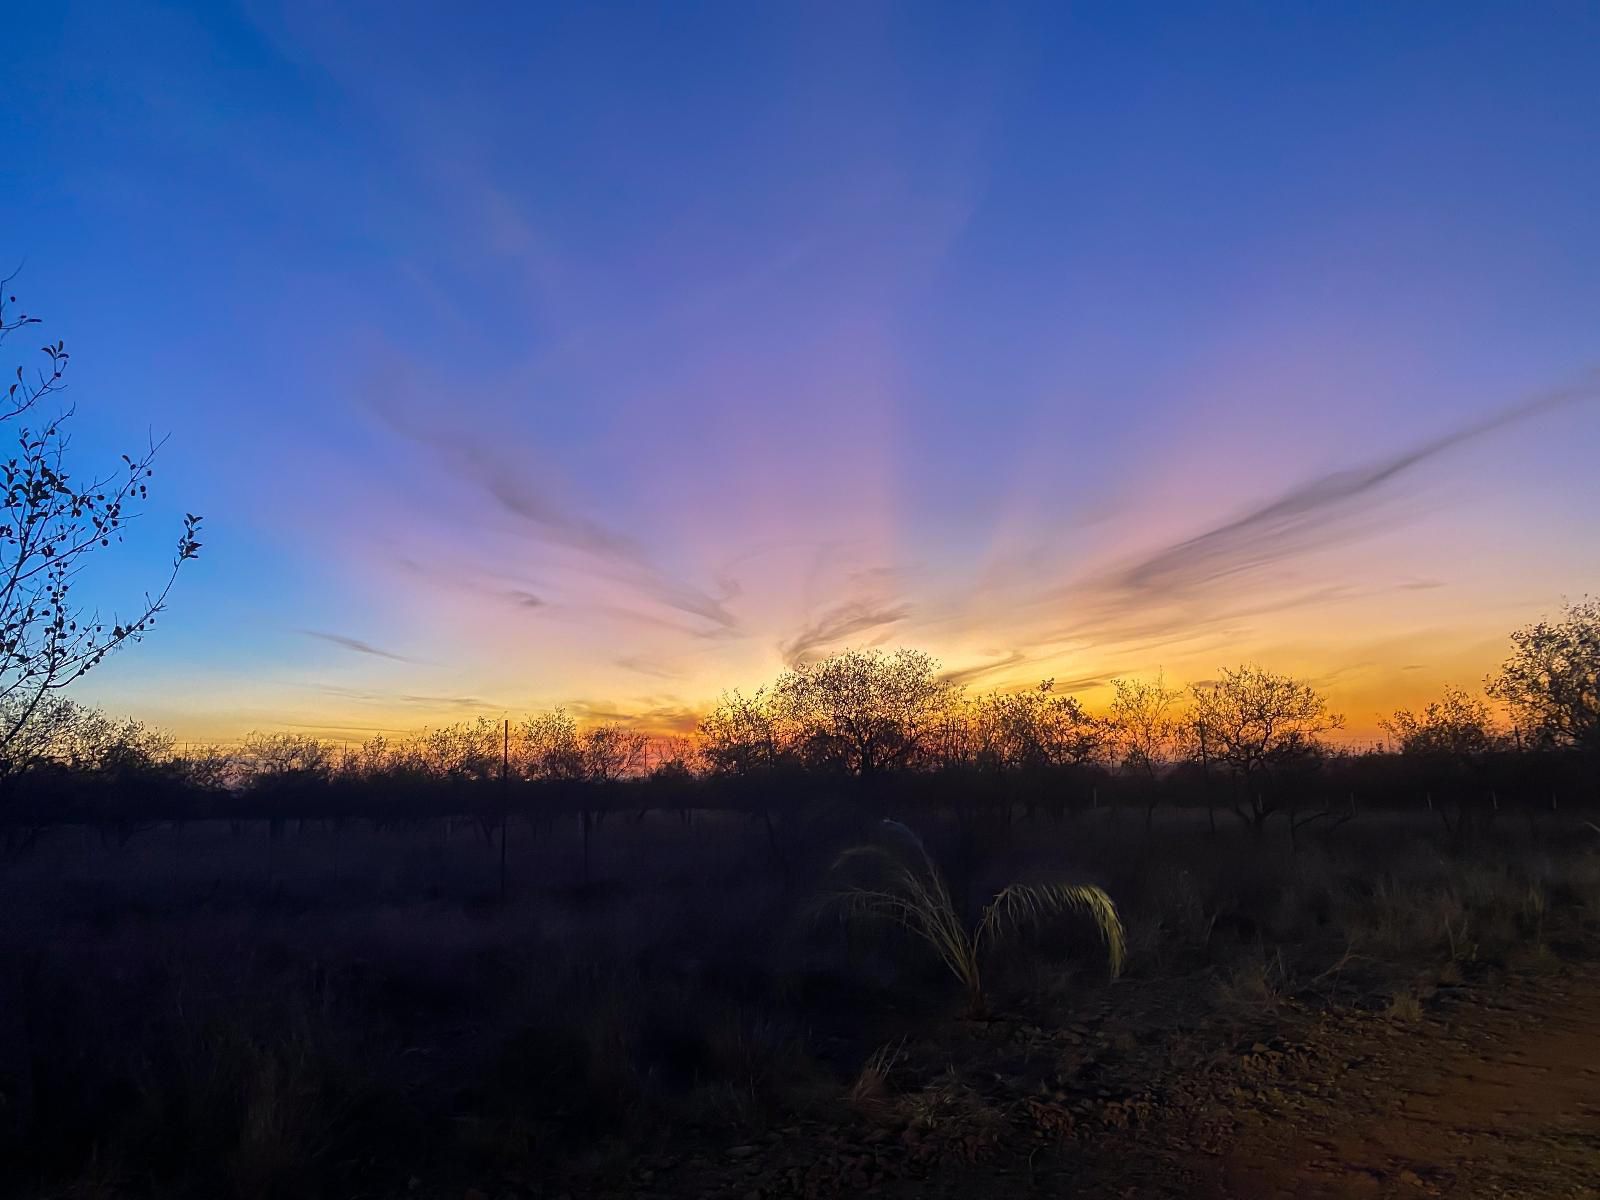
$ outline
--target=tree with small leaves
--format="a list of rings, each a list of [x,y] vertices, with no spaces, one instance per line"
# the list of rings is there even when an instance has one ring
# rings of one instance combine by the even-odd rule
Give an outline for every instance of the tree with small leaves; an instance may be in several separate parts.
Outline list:
[[[1045,679],[1034,687],[1016,692],[994,692],[981,702],[989,733],[988,742],[1004,768],[1024,771],[1088,765],[1099,759],[1105,749],[1108,729],[1104,721],[1089,714],[1076,697],[1056,691],[1053,679]]]
[[[72,684],[124,644],[142,639],[162,610],[180,569],[199,554],[201,518],[187,513],[168,572],[155,592],[147,592],[122,614],[103,615],[101,609],[79,603],[73,593],[97,555],[119,544],[147,494],[159,442],[151,441],[139,455],[124,455],[121,467],[97,476],[80,476],[68,469],[69,427],[75,409],[61,403],[70,354],[59,339],[41,346],[44,363],[32,371],[19,364],[0,402],[0,427],[14,432],[16,451],[0,464],[0,702],[0,759],[9,759],[49,697]],[[9,277],[0,282],[0,350],[9,337],[40,323],[39,318],[17,308]]]
[[[920,650],[898,649],[889,654],[875,648],[845,650],[814,662],[798,664],[782,674],[771,690],[772,711],[790,744],[805,763],[868,779],[915,765],[934,734],[955,690],[940,674],[938,662]]]
[[[1107,724],[1087,712],[1076,697],[1058,692],[1052,679],[1043,680],[1036,686],[1016,692],[994,692],[977,702],[985,763],[1005,775],[1030,818],[1040,802],[1057,819],[1066,812],[1069,794],[1090,794],[1091,783],[1082,773],[1101,758],[1106,747]],[[1009,813],[1012,796],[1008,791],[1005,802]]]
[[[766,690],[761,688],[749,697],[736,689],[725,693],[698,724],[701,752],[713,775],[744,780],[772,774],[784,765],[788,756],[778,715]]]
[[[1430,787],[1429,802],[1432,807],[1432,788],[1438,788],[1455,802],[1455,815],[1453,820],[1442,795],[1438,813],[1460,849],[1471,841],[1477,828],[1492,819],[1490,786],[1487,778],[1491,757],[1501,740],[1487,703],[1447,684],[1441,699],[1429,703],[1419,711],[1399,710],[1380,724],[1396,740],[1403,763],[1418,770]]]
[[[1190,686],[1191,707],[1186,722],[1185,741],[1208,775],[1216,771],[1229,786],[1233,811],[1258,833],[1283,804],[1279,789],[1284,776],[1295,774],[1316,762],[1326,752],[1325,735],[1343,727],[1343,716],[1330,712],[1325,697],[1307,683],[1246,664],[1236,669],[1223,669],[1216,680]]]
[[[1159,675],[1154,679],[1113,678],[1114,695],[1109,716],[1113,742],[1123,773],[1130,778],[1144,804],[1146,831],[1153,827],[1153,815],[1160,792],[1157,782],[1176,755],[1179,733],[1173,707],[1182,694],[1165,686],[1164,677]]]
[[[1488,695],[1508,706],[1519,735],[1537,746],[1572,747],[1600,756],[1600,599],[1587,598],[1566,605],[1561,620],[1542,619],[1512,633],[1513,653],[1488,683]]]

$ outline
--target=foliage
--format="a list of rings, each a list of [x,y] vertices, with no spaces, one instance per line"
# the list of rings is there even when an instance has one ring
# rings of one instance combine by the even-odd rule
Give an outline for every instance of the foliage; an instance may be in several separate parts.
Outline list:
[[[70,355],[60,340],[41,347],[46,364],[31,374],[20,364],[0,404],[0,425],[15,430],[17,452],[0,466],[0,696],[7,708],[0,729],[0,753],[8,753],[49,696],[77,680],[126,642],[140,640],[162,609],[180,568],[198,555],[200,518],[187,514],[168,576],[155,594],[146,594],[122,614],[103,615],[99,609],[77,603],[73,591],[97,555],[121,541],[138,504],[146,499],[157,445],[153,443],[137,456],[123,455],[123,468],[99,476],[81,477],[67,469],[71,408],[48,411],[64,387]],[[9,335],[40,322],[38,317],[10,310],[16,297],[3,292],[11,280],[0,281],[0,347]],[[32,416],[38,423],[17,424]]]
[[[848,650],[786,671],[773,687],[772,698],[774,716],[793,731],[791,743],[807,763],[860,776],[872,776],[914,764],[952,695],[952,686],[939,675],[937,661],[919,650],[899,649],[888,654],[876,649]]]
[[[905,928],[931,947],[966,989],[969,1014],[980,1015],[986,1006],[980,965],[989,950],[1023,930],[1073,911],[1089,915],[1107,948],[1112,976],[1119,975],[1125,955],[1125,934],[1114,904],[1103,890],[1091,885],[1007,885],[988,902],[971,930],[963,920],[939,868],[920,839],[907,826],[891,821],[883,823],[894,844],[870,843],[847,850],[834,865],[836,870],[862,863],[875,869],[879,878],[875,884],[849,886],[824,902],[848,915],[884,919]]]
[[[1182,693],[1166,687],[1162,675],[1152,680],[1113,678],[1114,697],[1110,708],[1109,721],[1115,748],[1124,769],[1149,778],[1155,778],[1175,755],[1178,724],[1172,708]]]
[[[480,716],[474,721],[428,730],[414,738],[406,749],[427,774],[457,782],[481,782],[500,778],[503,755],[503,727],[501,722]]]
[[[1012,693],[993,693],[982,703],[979,720],[986,733],[986,749],[991,760],[1004,768],[1023,770],[1086,764],[1100,758],[1109,738],[1109,724],[1088,714],[1076,698],[1056,692],[1053,680],[1046,679],[1033,689]]]
[[[1398,710],[1382,724],[1398,743],[1402,754],[1453,760],[1464,760],[1483,755],[1494,747],[1497,739],[1493,719],[1486,704],[1458,688],[1446,686],[1442,699],[1431,702],[1420,711]]]
[[[256,776],[325,776],[333,766],[333,756],[327,743],[308,735],[281,732],[277,733],[253,733],[247,736],[240,753]]]
[[[518,769],[524,778],[548,781],[579,780],[583,773],[582,753],[576,724],[563,709],[558,708],[549,712],[529,717],[519,724],[516,737]]]
[[[16,701],[0,702],[0,722],[19,726],[0,763],[0,770],[6,777],[48,767],[91,772],[128,772],[145,770],[169,757],[172,745],[170,736],[133,719],[116,720],[97,710],[55,695],[38,702],[29,720],[17,722]]]
[[[645,764],[649,738],[647,734],[616,723],[610,723],[583,729],[578,738],[579,760],[585,781],[595,784],[613,783],[639,775]]]
[[[1308,684],[1249,664],[1235,669],[1224,668],[1218,680],[1191,686],[1192,707],[1188,722],[1196,752],[1208,762],[1242,779],[1250,779],[1273,768],[1320,753],[1322,736],[1342,726],[1342,718],[1329,712],[1325,698]]]
[[[1219,773],[1229,787],[1233,809],[1240,818],[1259,830],[1282,805],[1282,798],[1274,793],[1275,775],[1306,767],[1325,752],[1324,735],[1341,727],[1343,718],[1329,712],[1325,698],[1308,684],[1249,664],[1235,669],[1223,669],[1219,679],[1190,686],[1191,704],[1184,730],[1189,752],[1205,771]]]
[[[1600,752],[1600,600],[1589,599],[1566,605],[1560,621],[1540,620],[1512,633],[1513,653],[1487,685],[1490,696],[1508,705],[1522,733],[1539,745],[1572,746],[1591,752]]]
[[[687,824],[694,809],[728,809],[762,820],[774,862],[792,869],[794,842],[811,824],[847,814],[841,800],[872,816],[888,811],[953,812],[973,833],[1042,811],[1058,820],[1093,796],[1097,806],[1143,808],[1147,831],[1160,804],[1197,807],[1230,809],[1259,832],[1276,813],[1287,812],[1292,837],[1319,823],[1325,836],[1365,807],[1426,806],[1456,834],[1457,849],[1489,830],[1502,810],[1521,810],[1526,818],[1588,803],[1595,764],[1568,741],[1500,737],[1486,703],[1455,688],[1417,712],[1397,711],[1386,723],[1401,747],[1399,755],[1337,752],[1322,737],[1340,724],[1313,686],[1248,666],[1189,689],[1186,709],[1162,679],[1115,679],[1109,712],[1094,715],[1048,681],[1021,691],[972,695],[924,654],[849,651],[784,675],[781,687],[726,693],[701,722],[697,739],[660,738],[620,721],[585,727],[560,708],[509,722],[487,717],[344,747],[302,733],[252,734],[240,748],[172,753],[165,735],[48,697],[18,722],[22,699],[0,700],[0,722],[18,727],[9,753],[0,753],[0,782],[9,800],[0,822],[30,838],[53,822],[113,819],[133,829],[153,815],[368,818],[404,822],[427,816],[474,816],[487,832],[513,813],[539,821],[561,813],[581,815],[588,835],[615,812],[673,811]],[[102,777],[116,761],[144,779],[135,786],[108,790]],[[60,777],[62,770],[94,776],[84,788]],[[175,794],[158,796],[155,775]]]
[[[767,692],[763,688],[748,697],[735,689],[725,693],[699,723],[701,752],[710,770],[720,775],[745,778],[774,770],[785,763],[787,755],[779,720]]]

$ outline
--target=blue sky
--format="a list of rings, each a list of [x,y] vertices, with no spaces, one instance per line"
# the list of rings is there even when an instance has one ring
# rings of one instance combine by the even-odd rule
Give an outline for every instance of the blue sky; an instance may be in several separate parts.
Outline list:
[[[110,600],[156,575],[183,510],[206,514],[207,544],[155,637],[86,680],[83,696],[201,739],[293,724],[345,736],[551,703],[681,725],[723,686],[759,682],[788,662],[851,643],[919,644],[986,687],[1050,675],[1093,692],[1109,675],[1160,670],[1184,680],[1249,657],[1321,680],[1360,728],[1387,706],[1483,676],[1513,626],[1591,588],[1596,575],[1600,212],[1600,11],[1591,5],[801,6],[58,5],[12,17],[0,257],[24,268],[13,289],[74,351],[75,450],[91,460],[168,431],[157,495],[134,542],[90,582]]]

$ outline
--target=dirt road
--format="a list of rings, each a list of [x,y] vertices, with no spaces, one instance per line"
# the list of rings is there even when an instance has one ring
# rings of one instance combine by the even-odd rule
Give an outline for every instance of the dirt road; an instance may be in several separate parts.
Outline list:
[[[1557,976],[1512,981],[1497,989],[1476,987],[1444,1000],[1420,1022],[1381,1033],[1353,1028],[1333,1061],[1336,1070],[1279,1082],[1280,1102],[1253,1109],[1205,1182],[1212,1195],[1249,1199],[1287,1197],[1600,1197],[1600,970],[1587,968]]]
[[[1002,1022],[951,1028],[939,1047],[965,1082],[963,1105],[948,1104],[920,1131],[819,1123],[773,1133],[721,1155],[695,1153],[654,1162],[629,1185],[568,1191],[569,1196],[807,1200],[862,1195],[891,1200],[1006,1200],[1021,1196],[1166,1200],[1195,1196],[1214,1200],[1500,1198],[1600,1200],[1600,963],[1563,966],[1532,974],[1477,973],[1469,985],[1441,988],[1410,1018],[1353,1006],[1256,1023],[1261,1041],[1212,1025],[1184,1027],[1169,989],[1122,990],[1075,1026],[1060,1031]],[[975,1115],[1008,1113],[1000,1125]]]
[[[1100,1129],[1030,1158],[931,1175],[917,1184],[892,1187],[884,1194],[974,1200],[980,1197],[1047,1196],[1146,1198],[1206,1197],[1215,1200],[1491,1198],[1600,1198],[1600,966],[1569,966],[1556,973],[1495,979],[1440,991],[1416,1020],[1398,1020],[1383,1014],[1353,1012],[1320,1023],[1309,1037],[1246,1047],[1223,1062],[1172,1064],[1149,1119],[1122,1130]]]

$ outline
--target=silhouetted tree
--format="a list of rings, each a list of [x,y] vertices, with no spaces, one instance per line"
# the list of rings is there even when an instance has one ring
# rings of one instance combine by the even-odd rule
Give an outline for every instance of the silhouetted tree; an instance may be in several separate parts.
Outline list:
[[[1381,724],[1397,741],[1402,756],[1418,767],[1430,792],[1441,791],[1439,813],[1459,847],[1470,841],[1482,811],[1489,807],[1486,797],[1486,759],[1497,744],[1497,733],[1487,704],[1458,688],[1446,686],[1442,699],[1431,702],[1419,711],[1399,710]],[[1456,814],[1452,823],[1447,805],[1454,800]]]
[[[1169,766],[1177,752],[1177,722],[1172,708],[1182,693],[1165,686],[1163,678],[1159,675],[1154,680],[1112,679],[1114,694],[1109,717],[1112,741],[1124,773],[1130,776],[1139,790],[1144,807],[1147,831],[1152,826],[1154,812],[1160,793],[1158,784],[1161,773]]]
[[[344,748],[339,757],[337,767],[339,772],[356,780],[365,781],[396,773],[401,767],[401,759],[385,734],[376,734],[356,746]]]
[[[99,476],[78,476],[67,468],[69,408],[56,408],[70,357],[60,340],[43,345],[44,366],[31,372],[19,364],[0,404],[0,425],[15,432],[16,452],[0,466],[0,639],[0,758],[7,758],[49,695],[73,683],[123,643],[141,638],[161,610],[181,566],[198,555],[200,518],[187,515],[169,573],[156,594],[146,594],[124,615],[102,616],[100,610],[75,603],[73,590],[97,554],[120,542],[138,503],[145,499],[157,445],[153,444],[137,457],[123,455],[123,469]],[[38,323],[37,317],[15,310],[8,279],[0,282],[0,347],[14,333]]]
[[[649,753],[650,757],[649,778],[675,783],[693,781],[704,766],[704,758],[694,740],[683,736],[666,736],[652,739]]]
[[[172,768],[187,784],[190,788],[204,798],[209,798],[228,789],[238,781],[240,770],[237,755],[226,747],[205,746],[196,748],[186,748],[182,755],[172,760]]]
[[[653,807],[667,810],[676,809],[682,822],[689,825],[695,794],[707,761],[692,738],[673,736],[653,739],[648,754],[650,761],[647,774]],[[641,808],[641,819],[645,810]]]
[[[26,777],[28,784],[25,812],[15,802],[7,814],[6,844],[13,849],[29,844],[63,807],[69,819],[113,822],[124,839],[145,824],[138,817],[168,805],[178,786],[178,775],[168,768],[171,738],[133,719],[116,720],[95,709],[53,694],[36,703],[32,716],[19,726],[8,755],[0,765],[8,785]]]
[[[1398,710],[1381,724],[1396,739],[1401,753],[1429,759],[1460,761],[1482,756],[1494,746],[1496,738],[1493,720],[1486,704],[1458,688],[1446,686],[1442,700],[1431,702],[1419,711]]]
[[[502,755],[500,722],[486,717],[480,717],[475,720],[429,730],[417,737],[411,748],[429,773],[450,783],[472,783],[499,779]]]
[[[994,750],[1008,769],[1035,770],[1051,767],[1080,766],[1093,762],[1104,753],[1110,731],[1106,722],[1089,714],[1077,698],[1054,691],[1054,681],[1048,679],[1028,690],[1010,693],[993,693],[984,700],[985,717]]]
[[[9,699],[0,702],[0,721],[12,731],[5,755],[0,758],[0,776],[9,779],[49,762],[60,760],[80,718],[80,707],[64,697],[48,696],[25,701]],[[22,710],[32,704],[32,712],[24,714]]]
[[[999,759],[992,725],[987,721],[984,702],[968,696],[960,687],[952,687],[949,696],[924,743],[923,756],[928,765],[938,770],[951,771],[993,769]]]
[[[613,722],[582,730],[578,738],[582,777],[586,782],[603,787],[641,775],[650,738],[644,733]]]
[[[1036,801],[1042,798],[1053,815],[1060,817],[1065,809],[1065,790],[1082,769],[1100,758],[1105,750],[1108,728],[1104,721],[1088,714],[1077,698],[1055,692],[1053,680],[1045,680],[1031,689],[1009,693],[993,692],[980,702],[978,720],[985,760],[1007,778],[1004,789],[1007,813],[1015,795],[1020,796],[1026,813],[1032,816]]]
[[[639,778],[644,774],[649,738],[645,733],[614,723],[579,730],[574,720],[561,708],[524,719],[516,729],[516,757],[520,775],[549,785],[557,799],[569,799],[577,808],[582,836],[584,882],[590,881],[591,841],[594,830],[609,807],[614,790],[622,781]]]
[[[1587,599],[1566,605],[1560,621],[1540,620],[1512,633],[1513,653],[1487,685],[1490,696],[1507,704],[1520,733],[1538,746],[1573,746],[1591,755],[1600,754],[1600,600]]]
[[[335,758],[331,746],[312,736],[285,732],[273,733],[253,732],[246,737],[240,753],[254,779],[324,779],[333,769]]]
[[[1242,821],[1259,831],[1281,806],[1275,777],[1304,767],[1324,753],[1323,735],[1342,726],[1342,717],[1329,712],[1325,698],[1308,684],[1248,664],[1235,669],[1223,669],[1218,680],[1192,686],[1187,742],[1209,772],[1217,772],[1228,786],[1231,806]]]
[[[514,752],[519,771],[525,778],[549,783],[572,782],[583,779],[584,767],[576,723],[563,709],[557,709],[525,718],[517,727]]]
[[[784,764],[786,753],[780,722],[768,693],[763,688],[748,697],[736,689],[725,693],[700,722],[698,729],[701,753],[711,771],[723,777],[742,779],[771,773]]]
[[[847,650],[785,672],[772,688],[773,711],[789,729],[793,745],[808,762],[868,778],[915,764],[953,693],[952,685],[940,677],[936,660],[921,651],[900,649],[888,654],[876,649]]]
[[[289,817],[304,818],[308,809],[322,797],[336,764],[336,757],[330,745],[312,736],[296,733],[249,734],[240,750],[239,760],[248,777],[250,793],[261,807],[268,822],[269,844],[282,837]],[[273,872],[269,853],[268,874]]]
[[[583,839],[583,874],[586,885],[591,879],[590,841],[594,829],[610,808],[614,790],[623,781],[642,774],[648,742],[647,734],[613,723],[581,730],[578,736],[579,759],[583,785],[579,790]]]
[[[745,789],[747,800],[762,820],[772,859],[787,868],[779,847],[774,811],[783,808],[787,793],[776,775],[792,761],[771,695],[763,688],[748,697],[736,689],[725,693],[699,723],[700,754],[712,775],[727,784]]]

